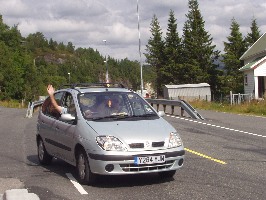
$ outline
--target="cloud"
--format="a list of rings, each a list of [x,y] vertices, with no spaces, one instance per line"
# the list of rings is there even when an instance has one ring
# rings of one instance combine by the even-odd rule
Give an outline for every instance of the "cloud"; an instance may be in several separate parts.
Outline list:
[[[0,13],[3,17],[4,22],[11,26],[18,24],[18,27],[24,37],[31,33],[42,32],[47,39],[51,38],[59,42],[72,42],[75,47],[94,48],[104,55],[107,54],[118,59],[122,59],[126,57],[132,60],[139,60],[139,56],[138,47],[139,43],[137,9],[137,0],[133,1],[117,0],[49,0],[0,0]],[[223,44],[230,32],[231,21],[233,17],[239,24],[244,36],[250,29],[252,17],[255,17],[262,33],[266,32],[266,17],[264,13],[266,6],[265,0],[244,0],[240,1],[234,0],[198,0],[200,10],[205,22],[205,30],[209,32],[213,38],[213,42],[217,47],[218,50],[223,51]],[[162,0],[139,0],[140,31],[141,39],[141,51],[145,52],[147,41],[151,35],[150,30],[150,24],[154,14],[157,16],[164,35],[166,33],[170,9],[174,11],[177,21],[178,31],[181,37],[183,27],[188,11],[188,1]],[[107,40],[106,46],[102,40]],[[141,57],[144,61],[144,56]]]

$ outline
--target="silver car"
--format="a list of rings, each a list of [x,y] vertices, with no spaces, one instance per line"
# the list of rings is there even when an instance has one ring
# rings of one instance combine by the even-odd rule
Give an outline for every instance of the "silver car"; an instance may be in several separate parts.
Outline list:
[[[182,168],[185,153],[182,141],[175,128],[162,118],[165,112],[161,111],[157,112],[148,102],[136,93],[119,85],[113,84],[77,84],[69,88],[57,90],[54,95],[58,104],[67,109],[67,112],[61,115],[56,111],[51,102],[49,97],[45,100],[39,113],[37,127],[37,137],[38,157],[41,164],[50,164],[53,157],[59,158],[72,165],[76,166],[78,179],[81,184],[90,184],[94,182],[98,175],[116,175],[150,173],[158,173],[160,177],[166,178],[173,177],[177,169]]]

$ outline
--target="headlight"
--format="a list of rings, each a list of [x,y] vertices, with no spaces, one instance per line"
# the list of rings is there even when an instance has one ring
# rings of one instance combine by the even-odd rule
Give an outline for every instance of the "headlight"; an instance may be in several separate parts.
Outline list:
[[[172,148],[181,146],[182,145],[182,141],[178,134],[173,132],[171,132],[169,136],[168,144],[168,148]]]
[[[127,149],[123,143],[117,138],[113,136],[100,136],[96,137],[97,144],[104,150],[109,151],[126,151]]]

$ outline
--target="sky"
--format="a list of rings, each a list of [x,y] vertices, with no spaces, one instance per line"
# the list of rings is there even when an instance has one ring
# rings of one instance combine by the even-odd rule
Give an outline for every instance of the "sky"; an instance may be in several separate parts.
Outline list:
[[[66,44],[71,41],[74,47],[92,48],[98,51],[104,56],[108,55],[116,59],[121,59],[138,60],[145,64],[145,59],[144,54],[148,40],[151,36],[150,27],[151,21],[154,15],[158,18],[164,37],[166,33],[170,10],[174,11],[180,38],[188,10],[188,0],[0,0],[0,15],[2,15],[4,23],[11,27],[17,25],[23,37],[27,37],[30,33],[42,32],[47,41],[51,38],[56,41]],[[255,18],[262,34],[266,32],[266,0],[198,0],[199,6],[205,25],[205,30],[210,34],[213,39],[213,44],[216,45],[216,50],[223,52],[223,42],[227,42],[227,38],[230,33],[230,27],[233,17],[240,26],[240,30],[244,37],[250,31],[251,21]],[[139,53],[139,45],[140,44],[141,57]],[[137,13],[137,3],[139,8]],[[138,30],[138,21],[140,28]],[[139,43],[139,36],[141,42]]]

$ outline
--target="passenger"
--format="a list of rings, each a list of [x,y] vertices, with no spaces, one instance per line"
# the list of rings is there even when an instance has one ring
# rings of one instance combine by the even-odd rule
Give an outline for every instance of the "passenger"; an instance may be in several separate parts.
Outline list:
[[[86,119],[87,118],[98,117],[98,110],[97,112],[98,104],[99,104],[96,99],[96,102],[92,104],[88,102],[92,102],[92,100],[84,96],[80,96],[80,106],[83,113]]]
[[[51,100],[52,105],[54,106],[57,111],[61,114],[63,114],[67,113],[67,108],[63,107],[58,105],[54,97],[54,94],[55,90],[51,84],[49,84],[47,88],[47,91]]]

